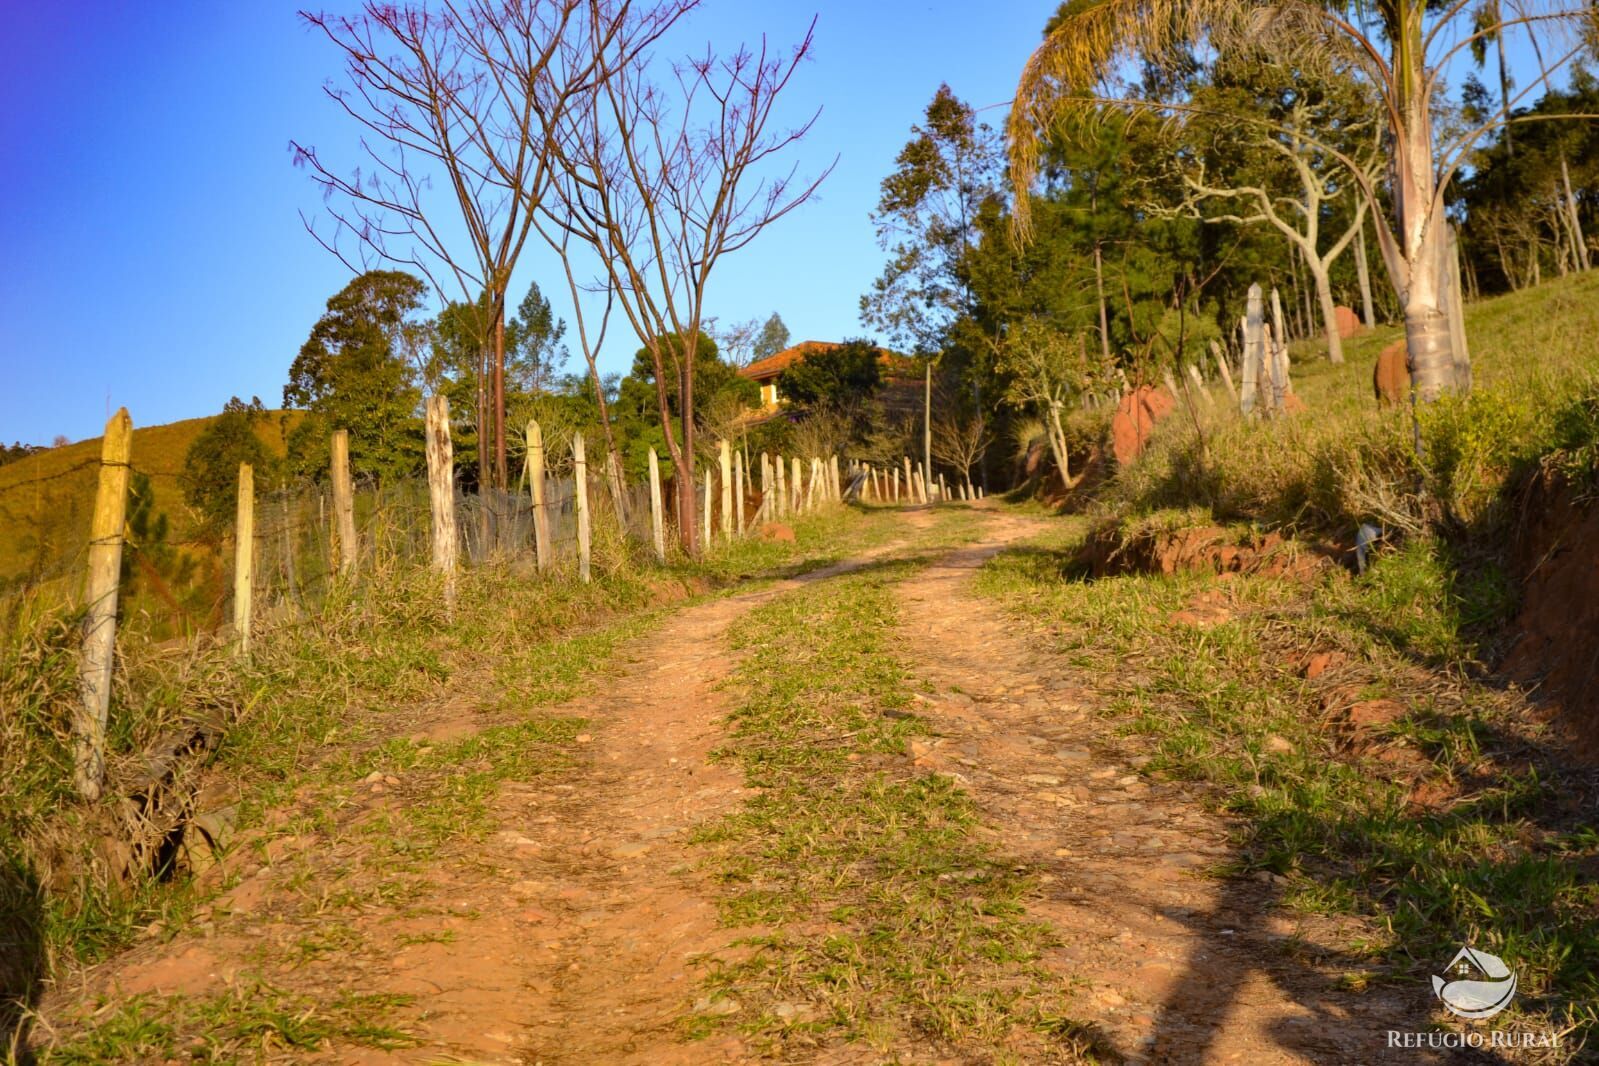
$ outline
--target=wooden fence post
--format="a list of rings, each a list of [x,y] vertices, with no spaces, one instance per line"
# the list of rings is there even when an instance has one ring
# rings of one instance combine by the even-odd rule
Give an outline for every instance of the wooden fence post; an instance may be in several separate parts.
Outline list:
[[[745,472],[742,450],[734,454],[734,492],[736,519],[736,534],[742,537],[746,530],[746,512],[745,495],[746,491]]]
[[[896,504],[900,503],[900,471],[897,465],[892,468],[891,478],[892,484],[892,502]]]
[[[792,455],[790,468],[791,478],[790,490],[793,495],[793,504],[790,511],[797,515],[802,513],[803,497],[803,486],[800,457]]]
[[[1285,412],[1287,395],[1292,391],[1289,379],[1288,335],[1283,320],[1278,290],[1273,288],[1272,295],[1273,329],[1271,335],[1273,342],[1266,350],[1270,361],[1274,411],[1279,414]]]
[[[616,454],[607,448],[605,467],[609,490],[612,498],[618,524],[625,530],[627,519],[627,507],[620,462]]]
[[[431,531],[430,541],[432,566],[444,575],[444,592],[447,609],[452,610],[454,604],[458,546],[453,471],[453,443],[450,430],[449,402],[446,395],[436,394],[429,398],[426,407],[425,446],[430,505]]]
[[[781,518],[785,516],[787,511],[787,502],[785,464],[783,457],[778,453],[775,464],[775,476],[774,517]]]
[[[903,456],[903,463],[906,501],[910,503],[915,503],[915,491],[912,486],[912,467],[911,462],[908,456]]]
[[[1255,283],[1248,289],[1247,313],[1242,322],[1244,340],[1243,365],[1243,381],[1240,405],[1245,416],[1254,412],[1265,354],[1264,333],[1264,307],[1262,291],[1259,284]]]
[[[537,421],[529,421],[526,430],[526,437],[528,453],[527,465],[533,514],[537,565],[539,572],[547,571],[552,564],[553,556],[546,505],[545,452],[541,429]]]
[[[648,461],[653,543],[656,556],[659,561],[664,563],[666,558],[659,461],[655,449],[650,448]]]
[[[713,475],[711,466],[707,464],[704,473],[703,511],[703,542],[707,549],[711,546],[713,526],[712,514],[713,486]]]
[[[1214,400],[1204,386],[1203,381],[1196,366],[1190,362],[1187,367],[1187,371],[1196,392],[1208,408],[1214,408]]]
[[[830,476],[834,502],[842,502],[843,489],[838,456],[834,454],[830,459]]]
[[[581,580],[585,583],[590,583],[591,553],[591,524],[589,508],[585,443],[581,432],[574,432],[572,445],[579,570]]]
[[[333,432],[330,447],[334,515],[333,542],[334,562],[339,573],[346,576],[354,573],[357,560],[357,539],[353,509],[353,485],[348,446],[348,431],[341,429]]]
[[[733,522],[732,491],[732,467],[731,446],[729,441],[722,440],[719,447],[720,496],[720,511],[721,527],[724,539],[731,539]]]
[[[84,801],[95,801],[101,794],[105,763],[105,743],[114,654],[127,492],[130,474],[132,424],[126,408],[120,408],[106,424],[91,531],[87,596],[79,679],[81,699],[74,713],[75,788]]]
[[[1233,382],[1228,362],[1217,341],[1213,339],[1210,343],[1210,351],[1217,364],[1218,371],[1231,400],[1235,405],[1238,401],[1238,394]]]
[[[236,511],[233,622],[237,653],[244,655],[249,653],[253,591],[254,538],[254,500],[253,467],[247,463],[240,463]]]

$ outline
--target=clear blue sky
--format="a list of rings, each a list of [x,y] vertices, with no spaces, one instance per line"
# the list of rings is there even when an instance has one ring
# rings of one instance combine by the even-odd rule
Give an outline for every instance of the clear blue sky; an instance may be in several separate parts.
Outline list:
[[[322,84],[340,73],[333,50],[300,24],[293,4],[268,0],[38,3],[5,3],[6,30],[0,49],[0,141],[6,148],[0,174],[0,440],[38,443],[98,436],[109,408],[126,405],[138,426],[215,413],[232,394],[278,406],[288,366],[329,296],[348,280],[347,272],[303,231],[298,212],[318,209],[317,191],[289,158],[291,137],[316,145],[329,159],[353,159],[353,132],[321,95]],[[975,6],[965,0],[764,2],[709,0],[673,39],[683,49],[730,46],[766,31],[774,42],[793,43],[816,14],[816,57],[792,86],[792,104],[823,107],[822,118],[799,154],[802,170],[811,174],[841,156],[819,199],[773,228],[715,277],[707,310],[727,321],[780,312],[797,339],[858,335],[858,299],[883,264],[868,219],[882,178],[941,80],[976,106],[1003,104],[1054,3],[1013,0]],[[560,281],[547,262],[531,261],[512,285],[517,296],[537,276],[554,298]],[[607,345],[606,369],[624,369],[638,343],[629,335]]]

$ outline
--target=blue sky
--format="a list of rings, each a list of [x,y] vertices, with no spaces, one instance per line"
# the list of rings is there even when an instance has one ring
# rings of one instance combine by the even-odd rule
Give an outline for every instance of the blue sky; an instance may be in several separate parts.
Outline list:
[[[98,436],[109,408],[126,405],[138,426],[213,413],[233,394],[278,405],[289,364],[330,294],[348,281],[347,271],[304,232],[298,212],[316,212],[320,196],[288,154],[291,137],[316,145],[328,158],[355,161],[352,129],[320,94],[325,80],[340,73],[332,48],[300,24],[292,4],[255,0],[42,4],[10,0],[0,54],[0,143],[7,145],[0,179],[0,352],[0,438],[37,443]],[[840,157],[819,198],[778,224],[713,278],[707,310],[727,321],[780,312],[798,340],[859,334],[858,299],[883,265],[868,219],[884,175],[941,80],[977,106],[1003,104],[1054,3],[883,2],[799,3],[710,0],[672,38],[679,49],[732,46],[766,32],[775,43],[793,43],[817,15],[816,55],[791,88],[794,109],[822,107],[822,117],[796,158],[810,174]],[[542,257],[529,257],[512,286],[517,298],[535,277],[556,297],[560,278]],[[624,369],[638,342],[618,335],[602,364]]]

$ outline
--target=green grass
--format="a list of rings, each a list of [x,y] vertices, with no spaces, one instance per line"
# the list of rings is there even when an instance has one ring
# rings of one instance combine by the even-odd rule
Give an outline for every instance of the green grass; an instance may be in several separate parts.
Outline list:
[[[763,929],[744,942],[750,953],[740,961],[714,963],[687,1031],[698,1037],[732,1025],[777,1054],[841,1042],[867,1044],[880,1054],[925,1044],[1004,1062],[1025,1047],[1082,1051],[1059,1018],[1058,991],[1036,964],[1050,933],[1025,915],[1032,877],[978,839],[979,813],[950,777],[912,769],[906,744],[927,730],[911,709],[915,684],[895,652],[895,586],[916,564],[895,560],[793,592],[753,611],[734,642],[745,657],[734,682],[741,702],[732,716],[734,735],[723,756],[736,762],[758,793],[743,809],[697,833],[723,894],[719,904],[725,923]],[[957,517],[929,540],[957,539],[970,532],[969,521]]]
[[[1309,913],[1353,914],[1367,918],[1375,938],[1343,946],[1350,971],[1418,987],[1465,942],[1504,956],[1519,972],[1521,1022],[1548,1019],[1590,1030],[1599,993],[1599,838],[1584,817],[1585,778],[1564,772],[1558,743],[1537,726],[1514,696],[1472,680],[1477,625],[1503,609],[1502,582],[1463,579],[1446,546],[1424,539],[1388,556],[1359,580],[1334,571],[1310,587],[1279,579],[1243,576],[1222,583],[1208,575],[1080,579],[1066,561],[1085,524],[1073,520],[1033,549],[1001,554],[979,575],[979,589],[1047,629],[1057,650],[1099,681],[1103,711],[1115,728],[1149,737],[1158,755],[1149,770],[1213,785],[1213,801],[1239,818],[1235,873],[1265,872],[1286,878],[1282,905]],[[1393,724],[1357,737],[1340,716],[1345,706],[1367,699],[1397,699],[1405,711]],[[1208,629],[1181,624],[1169,617],[1199,595],[1225,598],[1231,618]],[[1341,653],[1346,662],[1315,682],[1303,676],[1298,663],[1314,650]]]
[[[95,1066],[100,1063],[167,1061],[226,1063],[324,1051],[335,1042],[392,1051],[415,1046],[415,1037],[392,1022],[392,1014],[409,1004],[409,997],[347,993],[328,999],[286,992],[267,984],[238,984],[224,993],[205,997],[143,995],[105,1004],[94,1025],[67,1042],[50,1047],[40,1062],[61,1066]]]

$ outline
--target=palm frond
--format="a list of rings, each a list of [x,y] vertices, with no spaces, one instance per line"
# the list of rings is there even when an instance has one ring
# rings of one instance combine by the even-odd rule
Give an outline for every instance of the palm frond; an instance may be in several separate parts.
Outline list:
[[[1220,54],[1245,53],[1272,55],[1299,65],[1344,69],[1369,66],[1373,58],[1358,33],[1324,4],[1305,0],[1104,0],[1059,20],[1024,67],[1006,127],[1012,186],[1016,196],[1015,223],[1020,236],[1029,233],[1028,193],[1037,177],[1042,146],[1051,129],[1070,116],[1092,113],[1106,104],[1104,97],[1091,92],[1118,60],[1137,57],[1163,68],[1177,65],[1191,48],[1206,43]],[[1159,100],[1122,100],[1127,109],[1157,112],[1165,109]]]

